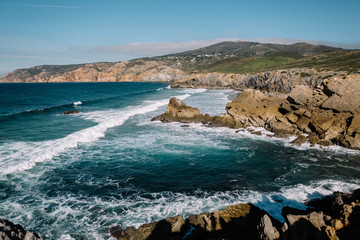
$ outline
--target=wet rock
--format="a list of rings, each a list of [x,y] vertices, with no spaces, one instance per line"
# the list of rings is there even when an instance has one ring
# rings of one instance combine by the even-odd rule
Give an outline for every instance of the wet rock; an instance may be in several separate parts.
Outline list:
[[[262,132],[260,131],[251,131],[250,133],[254,135],[256,135],[261,136],[262,134]]]

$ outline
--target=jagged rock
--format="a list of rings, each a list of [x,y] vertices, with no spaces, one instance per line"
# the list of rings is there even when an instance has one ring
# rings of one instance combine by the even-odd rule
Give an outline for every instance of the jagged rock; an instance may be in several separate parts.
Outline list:
[[[174,97],[170,99],[170,100],[165,113],[153,118],[152,121],[161,120],[159,121],[168,122],[175,122],[173,121],[185,123],[196,122],[202,122],[203,120],[203,116],[200,112],[200,110],[186,105],[183,101]]]
[[[9,221],[4,219],[0,219],[0,239],[3,240],[43,240],[43,239],[40,234],[34,233],[35,232],[26,231],[21,225],[15,224]]]
[[[259,224],[258,224],[257,228],[259,232],[259,238],[265,240],[270,240],[279,239],[280,235],[279,231],[274,227],[270,218],[266,213],[261,219]]]

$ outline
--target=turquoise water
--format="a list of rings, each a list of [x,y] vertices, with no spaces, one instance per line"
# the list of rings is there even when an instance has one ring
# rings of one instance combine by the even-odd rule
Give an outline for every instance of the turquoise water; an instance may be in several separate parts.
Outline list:
[[[281,221],[281,207],[285,205],[302,208],[304,199],[318,197],[336,190],[349,191],[360,187],[360,156],[358,152],[335,147],[327,149],[303,147],[298,149],[289,145],[290,139],[279,139],[252,135],[247,132],[236,133],[234,129],[206,127],[196,123],[184,128],[181,123],[150,122],[151,118],[165,111],[169,98],[176,96],[205,113],[216,115],[225,113],[225,106],[237,93],[231,90],[171,89],[166,84],[148,83],[61,83],[55,84],[0,84],[0,217],[8,219],[40,233],[47,239],[111,239],[107,229],[117,224],[123,227],[134,226],[179,214],[187,215],[224,208],[227,205],[244,202],[251,202],[266,210]],[[78,109],[79,114],[64,116],[61,112]]]

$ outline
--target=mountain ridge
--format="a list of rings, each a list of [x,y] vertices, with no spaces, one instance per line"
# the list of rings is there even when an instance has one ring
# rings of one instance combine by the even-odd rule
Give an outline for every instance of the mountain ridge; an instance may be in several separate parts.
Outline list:
[[[133,81],[168,82],[180,79],[186,75],[194,72],[213,72],[217,71],[222,72],[222,68],[216,68],[219,64],[223,64],[227,65],[227,61],[233,62],[234,58],[238,62],[234,65],[243,65],[242,61],[253,58],[257,61],[264,61],[275,54],[280,59],[280,63],[287,62],[315,55],[329,53],[337,53],[346,55],[350,50],[322,45],[313,45],[306,43],[297,43],[289,45],[240,41],[234,42],[227,42],[222,42],[198,49],[172,54],[154,57],[148,57],[118,62],[100,62],[79,64],[61,65],[43,65],[22,69],[17,69],[4,75],[0,80],[0,82],[101,82]],[[271,63],[270,69],[267,62],[265,68],[257,67],[257,62],[255,68],[249,70],[238,68],[234,69],[228,68],[223,72],[245,73],[267,71],[277,67],[278,63],[276,61]],[[291,67],[299,67],[295,65]]]

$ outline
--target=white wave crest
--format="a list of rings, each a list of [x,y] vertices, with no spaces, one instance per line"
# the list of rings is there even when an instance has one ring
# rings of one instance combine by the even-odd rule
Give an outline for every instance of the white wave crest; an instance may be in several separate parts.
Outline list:
[[[32,168],[39,162],[43,162],[59,155],[69,149],[75,148],[80,144],[93,142],[105,136],[106,129],[122,125],[126,120],[135,115],[140,114],[144,114],[156,110],[160,107],[165,105],[169,102],[168,98],[163,100],[149,101],[144,104],[137,106],[119,110],[99,111],[80,114],[86,119],[100,123],[95,126],[75,132],[63,138],[59,139],[40,142],[11,142],[0,146],[0,156],[2,160],[0,162],[0,172],[7,174],[19,171],[27,170]],[[190,96],[189,94],[184,94],[176,97],[182,100]]]
[[[82,105],[82,102],[81,101],[77,101],[72,104],[74,105],[76,106],[77,105]]]

